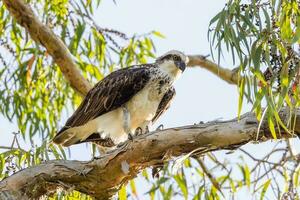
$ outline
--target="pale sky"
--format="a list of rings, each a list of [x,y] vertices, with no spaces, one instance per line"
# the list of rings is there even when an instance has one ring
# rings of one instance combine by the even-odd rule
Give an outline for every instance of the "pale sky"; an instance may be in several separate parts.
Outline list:
[[[209,21],[214,15],[224,7],[226,1],[214,0],[207,1],[191,0],[153,0],[149,1],[145,0],[118,0],[116,5],[110,0],[102,0],[100,7],[95,16],[95,20],[100,27],[113,28],[124,32],[129,35],[145,33],[154,30],[160,31],[167,38],[155,40],[156,47],[158,56],[170,50],[174,49],[182,51],[188,54],[201,54],[205,55],[210,54],[209,43],[207,37],[207,33]],[[170,108],[153,127],[157,127],[161,122],[166,127],[171,127],[197,123],[201,121],[209,121],[218,119],[222,120],[234,118],[237,116],[238,91],[236,86],[230,85],[203,69],[199,68],[185,70],[183,75],[177,82],[175,86],[177,95]],[[0,116],[0,122],[4,128],[0,136],[0,145],[6,145],[10,140],[12,131],[17,131],[17,127],[9,123]],[[89,151],[85,145],[77,145],[72,148],[72,159],[85,160],[89,158]],[[258,154],[262,155],[270,149],[272,145],[271,143],[266,143],[261,145],[248,145],[248,148],[252,148]],[[220,64],[224,67],[233,68],[230,55],[227,56],[226,61],[222,60]],[[246,105],[242,111],[250,111],[250,107]],[[239,159],[232,154],[227,156],[227,158]],[[224,156],[224,152],[216,155]],[[64,123],[66,119],[63,119],[61,123]],[[297,150],[300,151],[299,144]]]
[[[150,1],[142,0],[117,1],[117,5],[107,0],[102,2],[100,9],[95,18],[98,23],[105,27],[111,27],[125,32],[130,35],[157,30],[165,35],[167,39],[160,39],[156,40],[157,55],[160,55],[172,49],[176,49],[184,52],[187,54],[201,54],[205,55],[210,54],[209,45],[207,38],[207,33],[209,21],[224,5],[224,1],[216,0],[207,1],[187,0],[154,0]],[[237,108],[237,90],[235,86],[229,85],[205,70],[199,68],[195,69],[187,69],[176,84],[177,95],[169,111],[165,114],[161,120],[166,126],[175,126],[194,123],[202,120],[206,121],[215,119],[220,117],[225,118],[231,118],[236,116]],[[227,67],[234,67],[230,65]]]

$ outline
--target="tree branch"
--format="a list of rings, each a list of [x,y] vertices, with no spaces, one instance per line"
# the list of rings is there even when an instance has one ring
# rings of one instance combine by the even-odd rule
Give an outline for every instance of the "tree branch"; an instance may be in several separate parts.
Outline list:
[[[33,12],[29,5],[28,5],[22,0],[3,0],[4,4],[11,14],[19,24],[25,28],[35,42],[42,44],[46,48],[48,53],[52,56],[54,60],[60,68],[63,74],[73,89],[74,89],[82,95],[86,95],[88,91],[93,87],[81,74],[77,66],[74,62],[71,54],[68,49],[64,44],[53,32],[50,28],[43,24],[38,19]]]
[[[258,123],[255,117],[252,113],[247,113],[242,116],[240,120],[235,119],[221,122],[218,121],[201,124],[168,129],[154,132],[134,138],[134,141],[129,141],[122,146],[98,158],[88,162],[72,161],[50,161],[43,164],[25,169],[3,180],[0,184],[0,197],[8,197],[14,199],[18,196],[22,196],[22,199],[34,199],[44,195],[48,195],[56,191],[57,187],[62,187],[65,189],[76,190],[90,195],[98,199],[109,199],[117,192],[119,188],[129,180],[134,178],[140,171],[148,167],[159,165],[171,159],[172,157],[186,154],[192,151],[197,155],[212,151],[224,149],[235,149],[242,145],[255,140],[257,135]],[[260,142],[272,139],[271,133],[269,131],[267,122],[263,121],[260,129],[259,138]],[[300,110],[297,110],[295,117],[296,121],[295,134],[300,134]],[[289,118],[288,108],[280,113],[281,118],[286,122]],[[294,136],[284,132],[278,134],[278,138],[289,138]]]
[[[25,28],[35,42],[43,45],[47,50],[47,51],[53,58],[60,68],[63,74],[73,89],[83,96],[93,87],[81,74],[77,66],[74,62],[71,54],[67,48],[64,44],[54,33],[50,28],[43,24],[41,22],[33,12],[29,5],[28,5],[22,0],[3,0],[4,4],[11,14],[19,24]],[[211,61],[207,60],[204,56],[198,55],[189,55],[190,62],[189,60],[188,66],[192,67],[199,66],[211,72],[230,84],[238,84],[238,74],[236,71],[223,68],[219,66]]]
[[[199,55],[189,55],[189,61],[188,66],[191,67],[199,66],[211,72],[223,80],[230,84],[233,84],[238,85],[239,76],[238,75],[238,70],[234,69],[232,70],[224,68],[209,60],[207,60],[205,56]]]
[[[72,161],[50,161],[43,164],[25,169],[7,178],[0,183],[0,199],[35,199],[45,195],[51,195],[59,187],[72,190],[74,189],[92,196],[98,199],[107,199],[113,196],[124,183],[133,178],[143,169],[167,162],[171,157],[185,154],[197,149],[196,153],[201,154],[211,151],[222,149],[234,149],[246,143],[256,140],[258,123],[253,114],[247,113],[241,117],[240,122],[236,119],[224,122],[212,122],[204,124],[174,128],[155,132],[135,138],[133,142],[129,141],[123,146],[97,159],[88,162]],[[72,56],[67,48],[59,38],[46,26],[41,23],[34,14],[31,8],[25,4],[23,0],[3,0],[6,7],[15,18],[19,24],[25,28],[29,33],[33,40],[43,45],[58,65],[65,77],[70,82],[71,87],[84,96],[92,87],[88,81],[80,74],[80,71],[74,62]],[[199,55],[189,55],[189,61],[188,66],[192,67],[199,66],[208,70],[216,75],[230,84],[238,84],[238,74],[236,70],[231,70],[223,68]],[[263,121],[259,135],[260,142],[272,138],[267,126],[267,122]],[[297,120],[295,133],[300,134],[300,114],[297,110]],[[284,132],[283,132],[277,138],[294,137]],[[282,119],[287,120],[288,112],[281,112]]]

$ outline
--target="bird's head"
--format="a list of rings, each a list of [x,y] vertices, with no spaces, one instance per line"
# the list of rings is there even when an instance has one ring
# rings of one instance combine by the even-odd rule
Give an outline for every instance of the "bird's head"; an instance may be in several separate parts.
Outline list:
[[[188,57],[181,52],[176,50],[172,50],[157,58],[156,60],[156,64],[158,64],[158,66],[170,74],[174,76],[177,76],[182,73],[185,69],[188,62]]]

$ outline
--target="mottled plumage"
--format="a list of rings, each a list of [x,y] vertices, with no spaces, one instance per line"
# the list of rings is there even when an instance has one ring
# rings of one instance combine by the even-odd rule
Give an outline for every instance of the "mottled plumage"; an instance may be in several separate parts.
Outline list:
[[[70,127],[74,127],[79,126],[84,124],[90,120],[117,108],[124,104],[146,85],[150,78],[150,72],[149,68],[154,66],[150,65],[145,66],[136,66],[129,68],[121,69],[113,72],[95,85],[88,93],[77,109],[71,117],[67,121],[65,125],[58,133],[59,134]]]
[[[121,69],[113,72],[95,85],[88,93],[80,105],[71,117],[67,121],[65,125],[57,134],[53,140],[55,143],[67,146],[78,143],[85,142],[93,142],[99,145],[111,147],[123,141],[127,138],[128,132],[132,132],[139,127],[145,130],[146,126],[156,121],[168,108],[175,94],[175,90],[172,85],[185,68],[186,57],[181,52],[173,51],[161,57],[153,64],[147,64]]]
[[[158,107],[156,114],[152,120],[152,124],[153,123],[167,110],[170,106],[172,99],[175,97],[176,93],[175,89],[172,86],[165,94],[162,99]]]

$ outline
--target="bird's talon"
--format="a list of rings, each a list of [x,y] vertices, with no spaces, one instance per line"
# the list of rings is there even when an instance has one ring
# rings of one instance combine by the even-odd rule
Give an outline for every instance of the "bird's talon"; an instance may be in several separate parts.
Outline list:
[[[142,128],[138,127],[135,131],[135,136],[138,136],[143,134],[143,132]]]
[[[164,125],[162,124],[160,124],[156,129],[157,131],[162,130],[164,129]]]
[[[141,127],[138,127],[135,131],[135,136],[137,136],[149,133],[150,132],[149,127],[150,126],[146,126],[145,129],[144,133],[143,130]]]
[[[132,133],[128,133],[128,139],[132,141],[133,141],[134,137]]]
[[[146,126],[145,129],[145,133],[143,134],[146,134],[150,132],[149,127],[150,126]]]
[[[92,159],[92,160],[96,160],[100,159],[100,156],[94,156]]]

